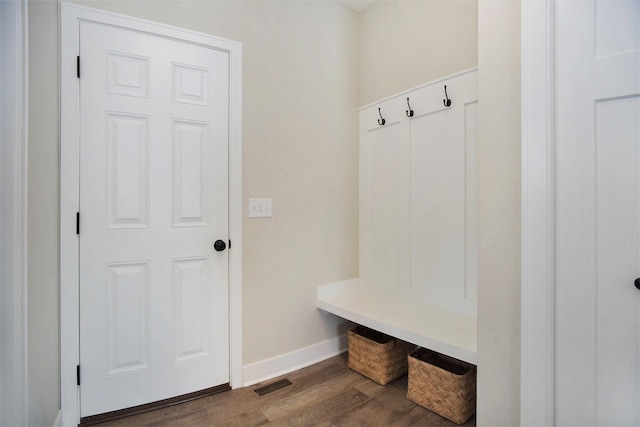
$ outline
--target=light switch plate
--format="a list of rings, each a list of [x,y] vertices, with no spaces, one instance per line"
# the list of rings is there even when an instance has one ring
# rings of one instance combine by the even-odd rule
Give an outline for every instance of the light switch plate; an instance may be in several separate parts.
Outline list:
[[[249,199],[249,218],[272,217],[272,200],[269,198],[265,198],[261,199]]]

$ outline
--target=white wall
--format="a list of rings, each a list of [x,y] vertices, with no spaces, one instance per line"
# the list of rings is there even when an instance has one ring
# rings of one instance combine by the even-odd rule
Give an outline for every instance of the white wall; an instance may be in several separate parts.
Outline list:
[[[478,368],[478,398],[477,421],[479,425],[494,426],[519,426],[520,418],[520,187],[520,2],[512,0],[480,0],[478,8],[479,80],[479,133],[478,137],[479,201]]]
[[[407,1],[378,1],[361,13],[360,42],[360,105],[364,105],[405,90],[451,74],[477,66],[477,0],[451,0],[441,1],[411,0]]]

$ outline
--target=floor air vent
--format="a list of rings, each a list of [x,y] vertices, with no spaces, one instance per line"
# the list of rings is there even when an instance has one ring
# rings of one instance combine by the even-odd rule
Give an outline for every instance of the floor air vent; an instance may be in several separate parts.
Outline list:
[[[271,393],[284,388],[293,384],[287,379],[283,379],[267,385],[256,388],[254,391],[258,396],[263,396],[267,394]]]

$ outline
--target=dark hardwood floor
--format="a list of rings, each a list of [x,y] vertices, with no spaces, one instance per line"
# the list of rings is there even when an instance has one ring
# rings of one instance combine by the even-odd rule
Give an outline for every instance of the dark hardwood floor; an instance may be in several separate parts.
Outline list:
[[[346,367],[347,353],[262,384],[238,389],[166,408],[105,423],[98,425],[104,427],[143,426],[147,427],[202,426],[258,426],[262,425],[289,426],[454,426],[457,425],[406,399],[407,377],[403,377],[388,386],[381,386]],[[284,378],[288,379],[293,384],[260,397],[253,391],[258,387]],[[475,427],[475,416],[466,425]]]

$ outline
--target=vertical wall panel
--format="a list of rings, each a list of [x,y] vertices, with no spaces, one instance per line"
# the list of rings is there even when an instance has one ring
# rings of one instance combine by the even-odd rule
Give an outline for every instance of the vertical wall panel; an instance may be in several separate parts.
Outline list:
[[[466,178],[465,187],[465,280],[464,298],[476,301],[477,297],[478,265],[478,146],[477,142],[478,136],[478,102],[474,102],[465,105],[465,152],[466,156],[465,165],[465,174]]]
[[[457,124],[460,130],[465,130],[454,119],[456,112],[450,108],[442,110],[411,120],[411,269],[412,287],[420,289],[428,297],[445,298],[453,296],[464,297],[465,253],[465,144],[463,134],[457,137],[453,123]]]
[[[409,197],[408,140],[402,124],[393,123],[367,132],[367,138],[362,148],[364,160],[361,165],[367,194],[367,204],[362,215],[366,216],[365,224],[366,244],[362,249],[367,262],[367,276],[376,289],[393,293],[409,286],[409,252],[408,248],[409,216]]]
[[[403,298],[474,316],[477,312],[478,221],[477,216],[478,191],[477,138],[478,119],[477,71],[468,71],[420,87],[363,108],[360,112],[361,139],[360,144],[360,232],[361,276],[371,289],[399,298]],[[448,107],[443,104],[445,84],[452,104]],[[409,104],[414,113],[411,117],[408,112]],[[381,115],[387,123],[382,124]]]

